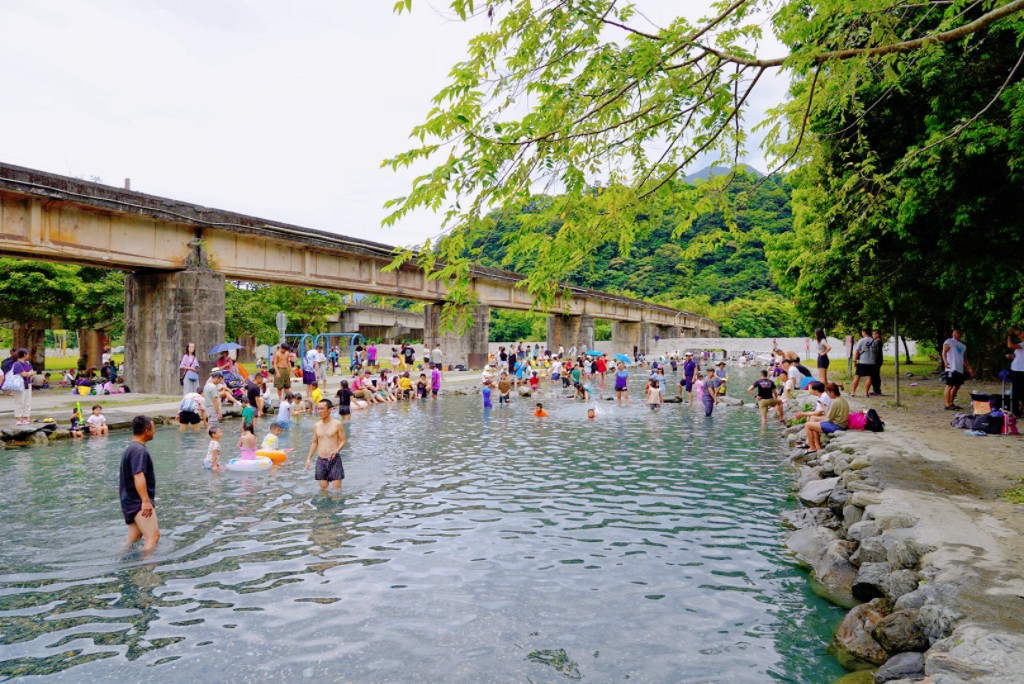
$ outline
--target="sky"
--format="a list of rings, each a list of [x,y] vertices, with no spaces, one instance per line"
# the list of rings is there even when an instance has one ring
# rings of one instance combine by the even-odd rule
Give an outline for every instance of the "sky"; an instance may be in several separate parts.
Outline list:
[[[0,161],[119,186],[130,177],[132,190],[390,244],[413,245],[439,232],[439,219],[425,210],[405,219],[397,227],[381,228],[385,200],[406,194],[415,173],[380,169],[381,160],[410,147],[409,132],[426,117],[431,97],[444,86],[451,66],[464,57],[467,41],[487,24],[452,20],[446,2],[414,1],[412,14],[394,15],[391,0],[305,0],[296,4],[269,0],[3,0],[0,6],[0,70]],[[780,77],[755,93],[754,115],[782,99],[785,84]],[[679,9],[677,1],[641,0],[638,4],[656,22]],[[709,2],[685,3],[696,17]],[[746,161],[764,171],[764,163],[756,152]],[[707,162],[703,159],[688,171],[696,171]]]

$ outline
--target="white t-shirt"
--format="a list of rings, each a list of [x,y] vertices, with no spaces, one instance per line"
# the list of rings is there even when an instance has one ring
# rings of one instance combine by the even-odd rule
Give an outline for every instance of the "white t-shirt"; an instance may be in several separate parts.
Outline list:
[[[315,371],[318,354],[314,348],[305,353],[303,370],[311,372]]]
[[[1024,343],[1018,343],[1017,347],[1013,350],[1014,357],[1011,363],[1011,371],[1020,372],[1024,372]]]
[[[793,382],[793,388],[799,388],[801,383],[801,378],[802,376],[795,364],[791,364],[787,372],[787,378]]]
[[[278,418],[278,422],[282,422],[286,423],[291,421],[291,415],[292,407],[290,402],[283,401],[279,407]]]
[[[829,408],[834,400],[827,393],[823,393],[817,398],[817,402],[815,407],[815,411],[821,410],[827,414]]]
[[[99,427],[105,425],[106,421],[105,417],[101,414],[91,414],[86,420],[87,424],[92,427]]]
[[[944,347],[949,346],[943,359],[947,370],[964,373],[964,354],[967,346],[962,342],[952,337],[945,341]]]

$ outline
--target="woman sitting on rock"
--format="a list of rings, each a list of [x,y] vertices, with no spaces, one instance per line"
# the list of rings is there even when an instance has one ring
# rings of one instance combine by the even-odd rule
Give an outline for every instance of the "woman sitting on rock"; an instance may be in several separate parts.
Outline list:
[[[821,449],[821,435],[846,430],[848,426],[849,406],[845,398],[841,397],[841,391],[838,385],[830,382],[826,387],[826,391],[832,401],[822,422],[807,422],[805,430],[808,447],[807,454],[813,454]]]

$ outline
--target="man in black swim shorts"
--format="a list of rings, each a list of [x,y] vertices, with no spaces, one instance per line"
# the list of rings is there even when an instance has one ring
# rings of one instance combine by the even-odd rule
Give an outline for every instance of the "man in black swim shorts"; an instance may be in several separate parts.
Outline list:
[[[331,417],[332,402],[325,399],[316,404],[321,420],[314,425],[314,437],[304,466],[308,471],[314,452],[317,456],[315,476],[321,491],[326,491],[329,483],[337,491],[341,490],[342,482],[345,476],[341,453],[346,443],[345,433],[341,422]]]

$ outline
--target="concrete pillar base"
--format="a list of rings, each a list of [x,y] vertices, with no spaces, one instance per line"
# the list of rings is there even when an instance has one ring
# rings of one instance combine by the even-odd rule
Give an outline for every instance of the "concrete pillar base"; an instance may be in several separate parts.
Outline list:
[[[547,348],[556,354],[559,346],[563,347],[567,355],[574,346],[578,352],[594,348],[594,317],[585,315],[552,315],[547,318]]]
[[[221,274],[203,269],[173,272],[144,272],[127,274],[125,283],[125,383],[135,392],[175,395],[182,391],[179,381],[178,365],[187,343],[195,343],[201,367],[200,382],[204,381],[216,359],[207,355],[207,350],[225,341],[225,277]]]
[[[471,369],[482,369],[487,361],[489,338],[490,306],[485,305],[474,306],[472,311],[473,321],[469,328],[461,333],[455,330],[442,330],[440,320],[442,304],[431,304],[424,307],[424,345],[428,351],[434,348],[434,344],[439,344],[443,355],[445,366],[462,365]]]

